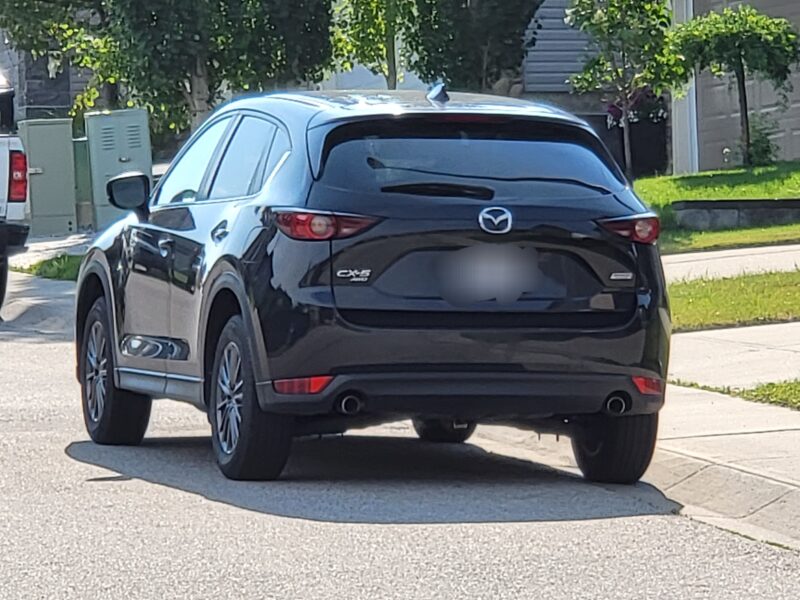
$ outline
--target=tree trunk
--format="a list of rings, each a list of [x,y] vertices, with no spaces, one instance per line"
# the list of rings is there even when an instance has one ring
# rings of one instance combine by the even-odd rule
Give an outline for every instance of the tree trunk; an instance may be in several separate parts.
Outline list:
[[[751,165],[751,142],[750,129],[749,110],[746,85],[746,75],[742,59],[740,58],[738,64],[735,69],[735,74],[737,82],[739,101],[739,105],[741,116],[741,141],[743,157],[743,163],[746,167]]]
[[[207,64],[204,56],[197,56],[196,61],[195,68],[190,74],[187,98],[191,115],[192,127],[192,131],[195,131],[204,121],[210,110],[210,88]]]
[[[627,106],[623,108],[622,120],[625,169],[626,175],[631,182],[634,178],[633,167],[631,136],[631,126],[629,114],[629,109]]]
[[[386,51],[387,73],[386,78],[388,90],[396,90],[398,81],[397,64],[397,55],[396,32],[393,25],[387,23],[386,42]]]
[[[104,83],[102,89],[103,99],[105,107],[111,110],[114,110],[120,108],[120,87],[118,83]]]

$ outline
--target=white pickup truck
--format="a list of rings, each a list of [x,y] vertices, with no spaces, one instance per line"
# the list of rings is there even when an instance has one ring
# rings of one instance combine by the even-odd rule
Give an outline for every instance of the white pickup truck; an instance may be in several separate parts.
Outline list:
[[[5,298],[9,268],[8,257],[25,249],[29,231],[28,223],[30,212],[28,197],[28,166],[21,139],[12,135],[0,135],[0,308]]]

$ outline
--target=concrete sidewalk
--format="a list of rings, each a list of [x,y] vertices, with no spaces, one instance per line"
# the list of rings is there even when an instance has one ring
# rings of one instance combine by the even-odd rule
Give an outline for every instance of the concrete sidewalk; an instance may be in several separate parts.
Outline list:
[[[663,256],[663,262],[667,281],[677,281],[704,278],[715,278],[732,277],[744,274],[793,271],[800,268],[800,245],[782,245],[774,246],[691,253]]]
[[[672,341],[670,379],[716,387],[749,388],[760,384],[800,378],[800,322],[674,334]]]
[[[81,256],[86,252],[94,237],[94,234],[73,234],[64,236],[29,238],[26,252],[11,257],[9,262],[12,268],[26,268],[36,263],[56,257],[64,254]]]

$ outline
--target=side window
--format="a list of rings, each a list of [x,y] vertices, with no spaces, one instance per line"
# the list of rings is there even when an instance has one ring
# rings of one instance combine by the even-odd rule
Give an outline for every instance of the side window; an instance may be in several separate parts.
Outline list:
[[[245,117],[239,125],[225,153],[210,190],[209,199],[220,199],[242,197],[249,194],[260,164],[271,146],[277,127],[268,121],[253,117]]]
[[[230,123],[230,118],[226,118],[214,124],[193,142],[161,184],[155,204],[159,206],[195,200],[204,177],[216,150]]]
[[[281,163],[284,157],[291,149],[291,144],[288,136],[281,128],[277,131],[265,165],[261,172],[258,184],[258,190],[270,179],[276,169]]]

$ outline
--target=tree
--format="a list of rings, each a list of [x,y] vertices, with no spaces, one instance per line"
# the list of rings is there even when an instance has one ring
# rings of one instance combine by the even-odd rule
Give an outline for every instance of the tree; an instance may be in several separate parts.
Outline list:
[[[425,80],[430,82],[441,79],[455,88],[472,91],[488,91],[502,77],[508,73],[518,73],[524,60],[528,30],[535,14],[543,0],[416,0],[416,11],[407,40],[409,46],[411,67]]]
[[[90,69],[95,74],[86,98],[96,97],[98,85],[104,83],[120,84],[129,103],[150,108],[160,120],[167,120],[173,129],[198,125],[225,90],[258,90],[279,84],[318,79],[330,58],[331,0],[100,0],[0,0],[0,24],[8,28],[16,46]]]
[[[800,35],[787,19],[769,17],[746,5],[735,9],[726,8],[721,13],[713,12],[695,18],[679,26],[676,36],[676,43],[688,64],[701,70],[709,69],[716,75],[733,74],[737,85],[740,116],[742,153],[745,166],[752,164],[752,150],[749,106],[746,84],[748,76],[764,79],[770,82],[776,90],[785,94],[791,91],[790,75],[792,67],[800,61]]]
[[[667,0],[575,0],[567,13],[566,22],[590,36],[592,53],[581,72],[572,78],[572,85],[577,92],[601,92],[619,109],[624,138],[625,165],[628,176],[632,178],[631,118],[643,90],[651,90],[658,95],[685,82],[690,75],[681,57],[674,52],[671,42],[671,14]]]
[[[335,10],[334,23],[334,56],[339,67],[350,70],[356,62],[362,65],[375,74],[385,76],[388,89],[397,89],[399,65],[407,64],[407,57],[405,40],[410,30],[414,12],[414,0],[341,0]]]

